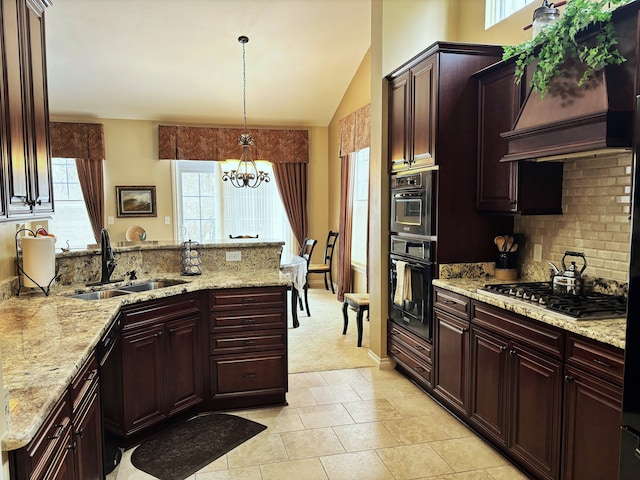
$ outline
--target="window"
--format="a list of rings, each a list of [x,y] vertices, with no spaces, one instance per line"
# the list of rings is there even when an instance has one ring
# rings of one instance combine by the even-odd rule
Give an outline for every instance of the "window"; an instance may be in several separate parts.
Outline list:
[[[87,245],[96,243],[84,201],[76,167],[75,159],[63,158],[51,158],[53,190],[55,202],[55,211],[47,229],[56,236],[56,248],[67,247],[67,240],[71,249],[78,250],[85,250]]]
[[[353,215],[352,219],[351,260],[352,265],[365,269],[367,262],[368,217],[369,201],[369,158],[370,148],[359,150],[359,151],[352,155],[352,159],[355,163],[354,174]]]
[[[485,28],[489,28],[529,4],[536,0],[486,0],[485,15]]]
[[[274,179],[271,165],[263,161],[260,168],[268,172],[271,179],[270,183],[263,183],[257,188],[236,188],[221,179],[222,171],[229,168],[224,162],[206,161],[189,161],[181,160],[174,162],[174,176],[177,202],[178,236],[180,241],[192,240],[202,243],[211,243],[221,239],[228,239],[229,235],[259,235],[260,239],[279,241],[285,242],[284,250],[289,252],[294,245],[291,228]]]

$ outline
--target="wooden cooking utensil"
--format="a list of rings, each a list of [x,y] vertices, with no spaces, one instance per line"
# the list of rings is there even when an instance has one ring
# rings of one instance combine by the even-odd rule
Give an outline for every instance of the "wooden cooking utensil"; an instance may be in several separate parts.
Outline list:
[[[495,236],[494,242],[500,251],[504,251],[504,247],[506,242],[505,238],[502,236],[497,236],[496,238]]]

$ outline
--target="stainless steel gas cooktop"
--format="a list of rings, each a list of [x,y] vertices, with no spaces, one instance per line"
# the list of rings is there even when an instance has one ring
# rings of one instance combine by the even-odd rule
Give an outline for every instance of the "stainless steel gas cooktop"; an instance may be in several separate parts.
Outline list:
[[[607,295],[595,292],[585,295],[559,295],[554,293],[551,282],[539,282],[517,283],[489,284],[477,290],[481,293],[503,297],[507,296],[520,301],[539,306],[553,312],[578,320],[587,320],[620,318],[626,316],[626,298],[622,296]]]

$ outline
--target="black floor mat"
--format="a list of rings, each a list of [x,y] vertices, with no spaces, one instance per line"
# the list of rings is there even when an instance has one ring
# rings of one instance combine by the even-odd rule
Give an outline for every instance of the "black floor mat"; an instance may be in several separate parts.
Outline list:
[[[198,415],[186,421],[170,427],[147,440],[136,448],[131,457],[131,462],[136,468],[156,477],[161,480],[183,480],[213,461],[268,427],[241,417],[225,414],[210,414]]]

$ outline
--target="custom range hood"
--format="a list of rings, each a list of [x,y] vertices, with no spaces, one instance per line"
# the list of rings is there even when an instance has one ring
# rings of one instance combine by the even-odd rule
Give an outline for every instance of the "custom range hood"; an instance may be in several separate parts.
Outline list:
[[[508,150],[501,162],[521,160],[546,161],[620,151],[631,151],[633,138],[633,113],[635,108],[636,80],[638,61],[638,13],[640,2],[633,2],[613,12],[613,20],[618,37],[618,48],[627,61],[618,66],[608,66],[581,87],[576,85],[584,71],[582,65],[569,61],[565,65],[563,75],[552,80],[547,93],[543,98],[529,86],[532,69],[528,69],[521,81],[528,89],[512,130],[501,134],[508,144]],[[596,32],[588,31],[581,41],[587,42],[595,37]]]

